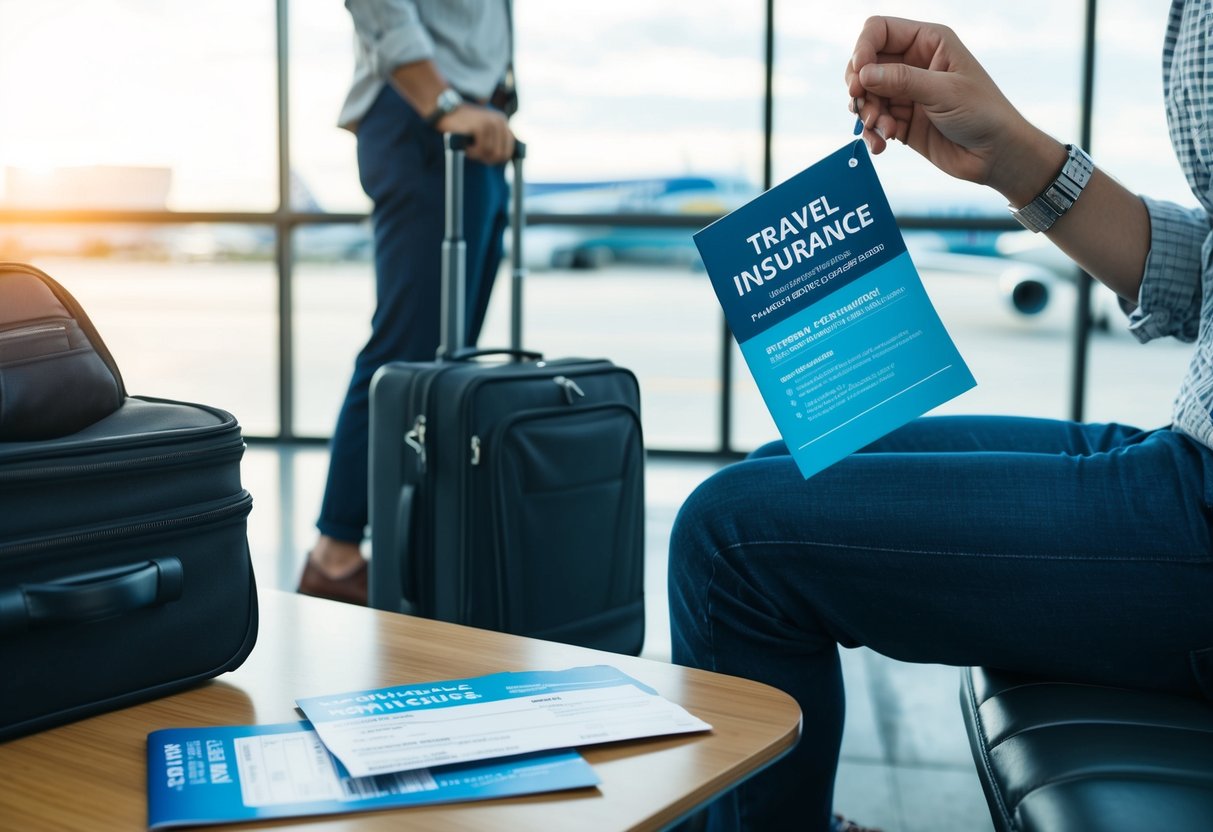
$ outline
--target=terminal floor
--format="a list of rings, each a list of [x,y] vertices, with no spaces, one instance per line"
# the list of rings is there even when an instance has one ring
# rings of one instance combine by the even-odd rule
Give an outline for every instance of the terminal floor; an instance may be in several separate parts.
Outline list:
[[[841,651],[847,694],[847,717],[836,794],[836,808],[856,821],[891,832],[987,832],[992,826],[969,751],[958,703],[959,674],[956,668],[902,664],[862,648]],[[245,484],[255,498],[248,531],[257,577],[262,586],[288,590],[294,588],[305,552],[314,538],[313,522],[323,488],[327,453],[324,447],[256,444],[249,448],[243,469]],[[695,486],[715,470],[714,462],[653,459],[647,465],[646,597],[648,602],[645,657],[668,662],[670,654],[666,600],[666,553],[670,529],[679,505]]]

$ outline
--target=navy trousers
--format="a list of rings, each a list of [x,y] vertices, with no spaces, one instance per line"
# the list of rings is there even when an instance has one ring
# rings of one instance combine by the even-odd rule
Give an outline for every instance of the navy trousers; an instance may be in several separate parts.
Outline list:
[[[1069,680],[1164,690],[1213,698],[1213,452],[1170,428],[1148,431],[1117,425],[992,416],[921,418],[805,481],[782,444],[771,445],[714,475],[690,496],[676,520],[671,541],[669,581],[674,662],[762,681],[792,694],[803,711],[803,737],[791,753],[714,803],[709,811],[709,830],[827,830],[844,719],[844,694],[837,647],[865,646],[898,660],[966,666],[981,665]]]
[[[441,138],[394,89],[386,86],[357,129],[357,155],[361,185],[373,202],[376,298],[370,338],[359,354],[332,438],[328,478],[317,526],[321,533],[346,542],[361,542],[368,519],[368,459],[369,383],[375,371],[387,361],[433,361],[439,343],[441,245],[444,232],[444,152]],[[492,287],[501,260],[503,236],[508,219],[508,195],[503,166],[488,166],[468,160],[465,170],[464,228],[467,247],[467,328],[469,343],[476,342],[487,308]]]

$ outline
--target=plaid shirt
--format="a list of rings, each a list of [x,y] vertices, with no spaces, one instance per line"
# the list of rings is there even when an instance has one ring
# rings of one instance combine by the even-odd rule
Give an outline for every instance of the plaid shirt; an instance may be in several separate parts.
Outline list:
[[[1138,304],[1129,314],[1130,331],[1142,342],[1167,335],[1198,344],[1174,404],[1173,427],[1213,448],[1213,286],[1211,216],[1213,212],[1213,66],[1213,49],[1206,46],[1206,37],[1213,33],[1213,5],[1207,0],[1174,0],[1170,13],[1163,52],[1163,75],[1167,119],[1173,147],[1191,188],[1202,207],[1192,209],[1143,197],[1151,219],[1151,248],[1145,266]]]

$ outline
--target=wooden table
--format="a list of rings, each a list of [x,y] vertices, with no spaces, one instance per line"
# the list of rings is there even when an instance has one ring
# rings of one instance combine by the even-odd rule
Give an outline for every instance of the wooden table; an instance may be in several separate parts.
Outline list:
[[[656,662],[393,614],[275,591],[262,591],[259,641],[244,666],[207,684],[182,693],[0,744],[0,830],[136,830],[146,827],[146,734],[163,727],[289,722],[298,718],[293,702],[298,697],[411,682],[435,681],[512,670],[552,670],[594,664],[613,664],[714,726],[712,733],[620,743],[580,749],[603,781],[597,788],[477,802],[241,824],[237,828],[305,826],[310,829],[509,830],[610,830],[657,829],[672,823],[790,750],[800,734],[800,711],[788,695],[755,682]]]

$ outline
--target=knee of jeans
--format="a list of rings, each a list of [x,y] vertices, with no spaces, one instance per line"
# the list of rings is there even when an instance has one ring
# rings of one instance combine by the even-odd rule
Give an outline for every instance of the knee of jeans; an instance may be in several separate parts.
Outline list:
[[[670,572],[672,577],[676,575],[705,576],[710,567],[713,556],[735,542],[732,517],[737,508],[733,501],[738,493],[737,466],[733,465],[718,471],[698,486],[680,507],[671,530],[670,549]]]

